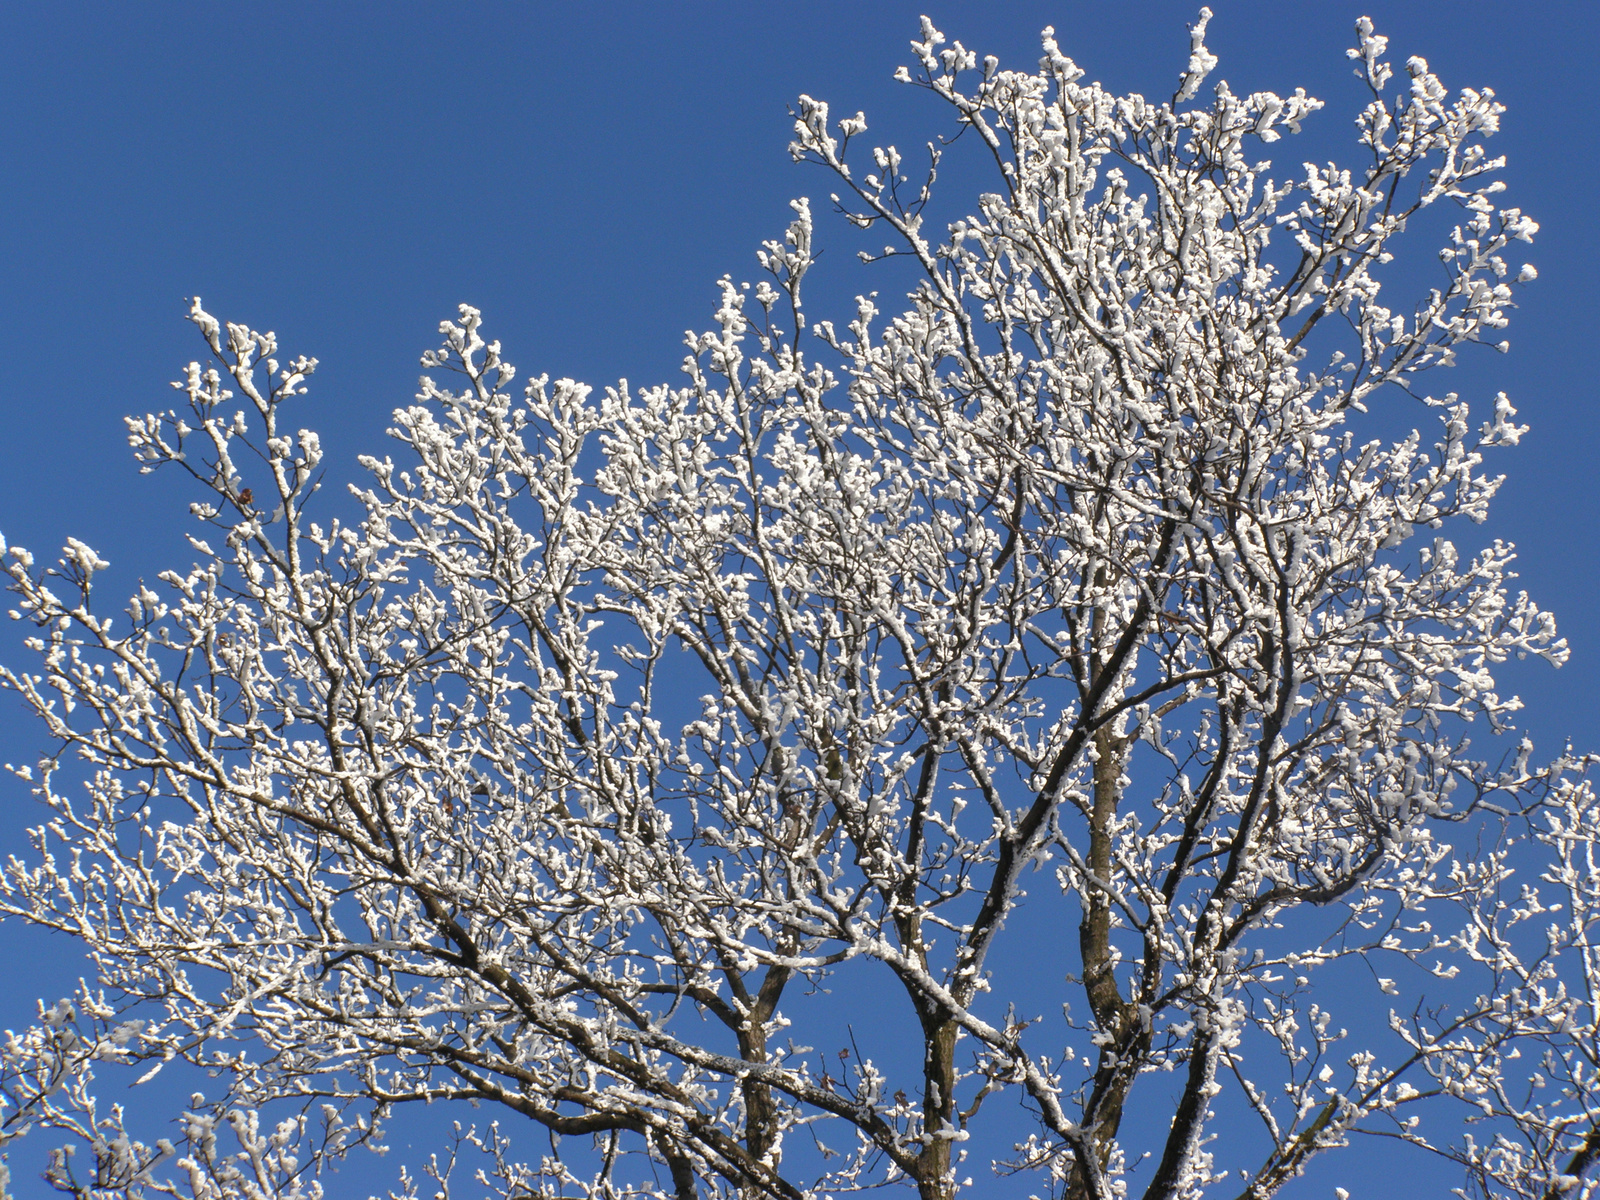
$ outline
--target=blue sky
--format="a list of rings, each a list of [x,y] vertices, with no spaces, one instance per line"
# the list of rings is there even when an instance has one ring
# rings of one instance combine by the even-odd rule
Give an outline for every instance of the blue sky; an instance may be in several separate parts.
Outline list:
[[[77,535],[112,561],[108,590],[187,561],[178,481],[136,475],[120,417],[169,404],[167,384],[200,347],[183,314],[196,293],[217,316],[276,330],[285,349],[322,360],[302,421],[323,432],[333,484],[355,478],[355,454],[382,451],[389,411],[411,401],[419,354],[460,301],[477,305],[521,372],[640,384],[676,378],[683,331],[707,324],[722,273],[750,278],[759,241],[782,233],[791,195],[827,193],[825,178],[788,160],[789,104],[802,90],[868,116],[875,134],[911,147],[951,128],[936,102],[890,81],[923,8],[892,3],[676,4],[73,4],[53,0],[0,14],[0,160],[6,216],[0,236],[0,533],[43,554]],[[1421,53],[1450,86],[1491,86],[1510,107],[1497,148],[1509,157],[1509,197],[1543,224],[1531,257],[1541,272],[1510,329],[1511,355],[1472,354],[1438,387],[1480,402],[1505,388],[1534,431],[1495,467],[1510,476],[1488,531],[1520,544],[1524,585],[1557,614],[1575,653],[1564,671],[1510,667],[1537,740],[1600,749],[1600,496],[1590,468],[1600,434],[1595,381],[1597,144],[1593,92],[1600,6],[1579,3],[1379,2],[1212,3],[1210,46],[1235,90],[1306,88],[1329,102],[1306,136],[1274,147],[1288,164],[1314,152],[1354,159],[1350,121],[1363,98],[1343,56],[1356,15],[1371,13],[1399,62]],[[1041,26],[1054,23],[1064,50],[1108,86],[1166,96],[1187,56],[1188,3],[928,4],[945,33],[1011,64],[1032,64]],[[884,282],[863,274],[840,237],[818,267],[820,316],[851,316],[848,296]],[[0,793],[0,845],[10,848],[33,813],[16,785]],[[0,701],[3,756],[30,760],[40,747]],[[7,926],[0,936],[44,980],[61,970]],[[0,995],[0,1025],[25,1019],[33,988]]]
[[[126,451],[121,416],[167,404],[166,385],[200,345],[182,316],[195,293],[219,316],[277,330],[285,348],[323,363],[303,419],[323,432],[335,477],[382,444],[390,410],[412,398],[419,354],[462,300],[480,307],[521,372],[636,384],[676,378],[683,330],[708,323],[720,274],[753,274],[755,248],[786,225],[790,196],[829,190],[819,172],[789,162],[787,106],[802,90],[869,115],[874,132],[913,147],[948,128],[936,102],[889,79],[916,28],[917,7],[883,3],[603,5],[78,5],[8,6],[0,22],[0,160],[8,218],[0,232],[0,413],[0,533],[42,551],[77,535],[101,550],[125,582],[184,553],[173,519],[176,483],[138,478]],[[1445,386],[1479,398],[1507,389],[1534,431],[1502,467],[1510,477],[1491,532],[1520,543],[1526,584],[1561,617],[1576,654],[1567,671],[1529,676],[1530,717],[1545,738],[1594,734],[1600,698],[1600,628],[1591,620],[1600,495],[1584,478],[1599,426],[1589,365],[1599,263],[1592,203],[1598,187],[1590,69],[1600,41],[1600,9],[1584,4],[1408,3],[1368,5],[1399,60],[1421,52],[1450,85],[1492,86],[1510,107],[1498,148],[1509,157],[1510,196],[1544,227],[1531,256],[1542,272],[1511,328],[1512,355],[1470,354]],[[930,13],[948,34],[1010,63],[1033,63],[1040,26],[1056,24],[1064,49],[1109,86],[1166,95],[1186,57],[1190,4],[936,4]],[[1218,2],[1208,41],[1235,89],[1307,87],[1330,104],[1278,156],[1352,155],[1349,121],[1361,96],[1342,54],[1359,4]],[[849,295],[881,285],[839,245],[814,276],[814,297],[850,314]]]

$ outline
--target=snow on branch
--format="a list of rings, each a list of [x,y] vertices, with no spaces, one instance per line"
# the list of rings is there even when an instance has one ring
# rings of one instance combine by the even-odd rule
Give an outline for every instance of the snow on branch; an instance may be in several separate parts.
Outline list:
[[[192,309],[206,353],[182,374],[176,408],[127,421],[139,466],[189,476],[192,567],[166,572],[108,616],[101,553],[75,540],[53,567],[13,547],[4,568],[38,663],[0,671],[54,750],[16,773],[48,813],[0,875],[0,911],[80,939],[100,988],[8,1039],[0,1072],[7,1140],[43,1128],[88,1151],[51,1158],[51,1183],[93,1196],[301,1197],[397,1108],[476,1105],[476,1118],[399,1171],[395,1195],[449,1194],[453,1172],[498,1196],[814,1198],[897,1182],[944,1200],[1010,1172],[1051,1197],[1266,1197],[1360,1133],[1385,1133],[1455,1160],[1483,1196],[1590,1197],[1597,1186],[1595,809],[1584,757],[1503,749],[1520,706],[1495,674],[1511,655],[1566,661],[1553,617],[1514,585],[1512,546],[1466,544],[1501,484],[1488,459],[1522,436],[1511,399],[1428,394],[1424,377],[1472,344],[1501,345],[1536,223],[1500,201],[1493,92],[1449,92],[1418,57],[1392,97],[1386,39],[1359,23],[1359,166],[1273,166],[1264,156],[1323,106],[1307,94],[1199,92],[1216,67],[1202,8],[1176,97],[1164,105],[1092,85],[1047,30],[1037,71],[1006,70],[924,23],[903,80],[930,92],[993,173],[990,189],[936,219],[941,145],[914,182],[901,152],[801,96],[790,152],[827,173],[836,210],[917,271],[903,299],[864,291],[848,320],[812,320],[801,292],[822,237],[807,200],[759,256],[756,286],[724,277],[711,329],[690,334],[679,384],[599,389],[539,374],[522,386],[473,307],[442,323],[414,403],[394,413],[390,453],[366,457],[342,518],[315,495],[326,468],[317,434],[294,423],[316,361],[280,359],[276,338]],[[148,1142],[94,1099],[95,1072],[188,1067],[222,1080],[225,1099],[184,1111],[179,1139]],[[1389,295],[1386,267],[1401,258],[1444,264],[1439,284],[1411,302]],[[1069,964],[1065,983],[1017,972],[1042,924]],[[1419,428],[1386,441],[1364,423],[1373,405],[1403,406]],[[821,1018],[829,988],[872,1007],[844,1030]],[[1421,210],[1452,213],[1443,246],[1417,246]]]

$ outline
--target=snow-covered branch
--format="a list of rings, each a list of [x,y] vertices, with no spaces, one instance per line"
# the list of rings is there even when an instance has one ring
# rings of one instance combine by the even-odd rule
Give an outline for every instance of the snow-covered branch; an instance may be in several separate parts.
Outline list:
[[[1359,166],[1272,167],[1264,156],[1323,106],[1305,93],[1238,95],[1216,82],[1204,9],[1170,103],[1090,85],[1047,29],[1037,71],[1005,71],[925,23],[904,81],[929,90],[995,171],[994,188],[935,231],[938,159],[915,186],[896,147],[867,147],[868,121],[801,97],[791,152],[830,173],[836,206],[918,273],[895,312],[865,295],[845,328],[809,318],[801,294],[818,235],[808,202],[762,253],[755,287],[724,278],[712,330],[689,337],[683,385],[601,389],[540,375],[522,387],[474,308],[443,324],[414,404],[394,414],[393,455],[367,458],[341,518],[315,494],[325,467],[317,434],[292,423],[316,361],[279,359],[276,337],[191,311],[209,354],[179,381],[180,406],[127,423],[139,464],[192,477],[195,566],[163,574],[113,617],[90,582],[109,565],[78,541],[49,570],[12,548],[6,569],[39,666],[0,670],[57,750],[20,774],[48,813],[0,878],[0,909],[84,942],[102,999],[51,1009],[6,1054],[7,1135],[44,1125],[91,1149],[93,1185],[59,1154],[48,1178],[74,1195],[318,1196],[316,1177],[399,1107],[464,1100],[493,1112],[401,1172],[396,1195],[447,1194],[459,1170],[496,1195],[817,1197],[898,1181],[948,1200],[980,1166],[1021,1173],[1054,1197],[1267,1195],[1360,1133],[1389,1133],[1460,1161],[1486,1196],[1590,1196],[1597,1132],[1594,802],[1577,755],[1546,765],[1495,749],[1520,707],[1494,677],[1509,655],[1566,660],[1552,617],[1514,587],[1512,546],[1457,547],[1500,486],[1485,457],[1522,436],[1511,400],[1426,396],[1422,376],[1500,334],[1528,268],[1507,258],[1537,227],[1498,203],[1494,94],[1449,91],[1414,57],[1399,95],[1370,21],[1359,25]],[[183,1116],[183,1144],[143,1143],[95,1105],[90,1066],[185,1062],[227,1081],[226,1101]],[[1046,1021],[999,952],[1041,913],[1076,965]],[[1400,256],[1444,263],[1442,281],[1413,305],[1390,307],[1382,279]],[[809,1015],[829,987],[872,997],[884,1021],[840,1031]],[[1365,426],[1373,406],[1412,406],[1426,431],[1384,441]],[[1412,246],[1431,206],[1455,213],[1444,246]],[[1177,1098],[1154,1126],[1128,1117],[1147,1095]]]

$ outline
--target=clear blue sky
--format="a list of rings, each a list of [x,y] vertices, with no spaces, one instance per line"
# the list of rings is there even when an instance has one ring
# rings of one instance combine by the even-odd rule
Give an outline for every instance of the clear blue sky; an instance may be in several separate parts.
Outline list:
[[[790,196],[829,191],[823,176],[789,162],[787,105],[802,90],[868,116],[876,133],[910,147],[951,128],[940,105],[889,80],[924,9],[915,3],[401,4],[78,4],[52,0],[0,12],[0,362],[0,534],[44,554],[77,535],[113,562],[107,590],[186,562],[178,481],[138,477],[128,455],[120,417],[171,403],[167,384],[201,345],[182,315],[196,293],[217,316],[276,330],[286,350],[322,360],[302,421],[323,431],[333,484],[355,476],[355,454],[382,451],[389,411],[411,399],[419,354],[462,300],[480,307],[520,371],[604,382],[676,379],[683,330],[707,324],[720,274],[751,277],[758,242],[782,232]],[[1511,476],[1488,531],[1521,545],[1523,584],[1558,615],[1575,655],[1563,672],[1511,667],[1536,739],[1600,750],[1599,492],[1590,476],[1600,428],[1593,360],[1600,270],[1594,63],[1600,50],[1600,6],[1588,3],[1389,0],[1264,3],[1214,0],[1210,44],[1235,90],[1306,88],[1329,102],[1301,146],[1293,138],[1274,147],[1285,164],[1314,152],[1355,159],[1350,120],[1363,98],[1343,56],[1356,15],[1371,13],[1398,61],[1421,53],[1450,86],[1491,86],[1510,107],[1497,148],[1509,157],[1509,197],[1543,224],[1530,257],[1542,272],[1510,329],[1511,355],[1472,354],[1437,387],[1479,401],[1507,389],[1534,431],[1495,467]],[[1184,61],[1196,3],[939,3],[924,6],[947,34],[1016,66],[1036,61],[1038,29],[1054,23],[1064,50],[1109,87],[1167,96]],[[0,990],[0,1026],[25,1020],[35,990],[62,968],[7,926],[0,943],[42,982]],[[824,301],[879,286],[841,248],[820,263]],[[10,848],[34,813],[19,785],[0,783],[0,847]],[[0,698],[2,757],[31,761],[40,745]],[[16,659],[12,630],[0,630],[0,651]]]

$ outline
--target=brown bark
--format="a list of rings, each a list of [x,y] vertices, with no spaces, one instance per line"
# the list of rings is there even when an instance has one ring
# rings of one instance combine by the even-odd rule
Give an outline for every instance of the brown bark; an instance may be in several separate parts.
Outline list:
[[[1123,773],[1129,741],[1104,725],[1094,735],[1093,794],[1086,865],[1089,873],[1079,932],[1083,984],[1097,1028],[1104,1037],[1091,1090],[1082,1115],[1086,1149],[1101,1170],[1107,1166],[1129,1090],[1137,1074],[1135,1066],[1149,1046],[1150,1032],[1139,1019],[1137,1005],[1123,998],[1116,977],[1112,939],[1112,902],[1108,890],[1114,868],[1112,851],[1115,822],[1121,798]],[[1080,1159],[1075,1165],[1067,1194],[1070,1200],[1090,1200],[1094,1195],[1086,1165]]]
[[[952,1159],[953,1139],[937,1134],[953,1132],[957,1118],[954,1096],[955,1078],[955,1050],[958,1039],[958,1027],[954,1021],[930,1011],[922,1016],[925,1045],[923,1114],[926,1144],[917,1161],[917,1179],[919,1200],[951,1200],[955,1193]]]
[[[767,1062],[767,1023],[771,1018],[790,973],[787,969],[775,966],[769,969],[756,995],[749,1005],[744,1022],[736,1031],[741,1057],[746,1062],[763,1063]],[[747,1075],[740,1083],[746,1114],[746,1148],[753,1161],[763,1162],[776,1144],[778,1127],[778,1112],[770,1086]],[[753,1200],[767,1193],[756,1183],[747,1183],[741,1187],[741,1195],[747,1200]]]

